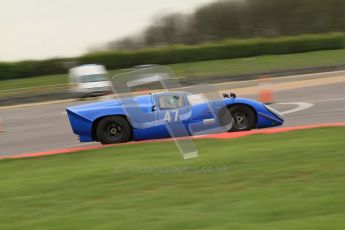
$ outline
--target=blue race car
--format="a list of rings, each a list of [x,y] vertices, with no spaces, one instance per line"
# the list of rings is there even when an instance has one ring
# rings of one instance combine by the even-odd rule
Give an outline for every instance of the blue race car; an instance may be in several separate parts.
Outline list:
[[[109,144],[152,139],[156,139],[210,133],[229,131],[245,131],[257,128],[263,128],[279,126],[283,124],[284,120],[283,116],[277,111],[270,107],[260,102],[244,98],[238,98],[233,94],[228,95],[224,93],[224,98],[207,102],[201,94],[193,94],[185,92],[162,92],[153,94],[111,100],[104,102],[100,102],[77,106],[67,108],[68,117],[74,133],[79,136],[80,142],[90,142],[95,141],[104,144]],[[224,114],[230,114],[230,121],[224,122]],[[222,129],[217,128],[221,125]],[[225,123],[231,125],[222,125]]]

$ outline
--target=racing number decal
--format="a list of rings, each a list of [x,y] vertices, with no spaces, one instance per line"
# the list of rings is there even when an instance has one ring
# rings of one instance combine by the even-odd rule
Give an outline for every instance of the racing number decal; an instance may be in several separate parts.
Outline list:
[[[166,122],[172,122],[172,116],[170,114],[170,111],[168,111],[165,113],[164,120]],[[172,110],[171,112],[174,113],[175,113],[173,117],[175,122],[178,121],[178,116],[179,110]]]

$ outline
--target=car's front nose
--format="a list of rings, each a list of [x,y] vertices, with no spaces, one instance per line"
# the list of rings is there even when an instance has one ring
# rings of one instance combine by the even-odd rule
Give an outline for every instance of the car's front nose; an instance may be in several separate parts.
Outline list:
[[[281,126],[284,122],[284,120],[285,120],[283,115],[278,111],[270,106],[266,105],[264,105],[264,106],[268,112],[269,112],[277,118],[278,118],[281,123]]]

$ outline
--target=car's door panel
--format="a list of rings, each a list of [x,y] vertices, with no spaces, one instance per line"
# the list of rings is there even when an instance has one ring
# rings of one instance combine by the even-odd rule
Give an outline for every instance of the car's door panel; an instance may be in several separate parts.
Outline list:
[[[156,101],[158,102],[157,109],[155,116],[155,122],[157,129],[161,132],[160,134],[166,137],[170,137],[172,133],[174,137],[181,136],[189,135],[188,127],[190,122],[191,114],[191,108],[188,103],[186,99],[185,93],[178,94],[174,93],[171,94],[167,93],[163,95],[156,95]],[[162,108],[159,102],[159,98],[157,98],[161,96],[172,95],[176,94],[176,96],[182,97],[183,101],[183,105],[179,105],[182,107],[170,108]]]

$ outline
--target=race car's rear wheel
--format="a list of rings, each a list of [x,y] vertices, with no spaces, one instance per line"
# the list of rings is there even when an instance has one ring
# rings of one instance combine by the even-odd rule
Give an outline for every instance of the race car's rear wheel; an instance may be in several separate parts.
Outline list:
[[[256,117],[254,112],[250,107],[243,105],[238,105],[231,107],[229,110],[233,120],[232,128],[231,131],[246,131],[255,128],[256,124]]]
[[[96,128],[96,132],[97,138],[102,144],[107,144],[122,143],[127,142],[130,140],[131,136],[131,127],[129,123],[126,118],[118,116],[112,116],[110,117],[105,117],[104,119],[100,120]]]

